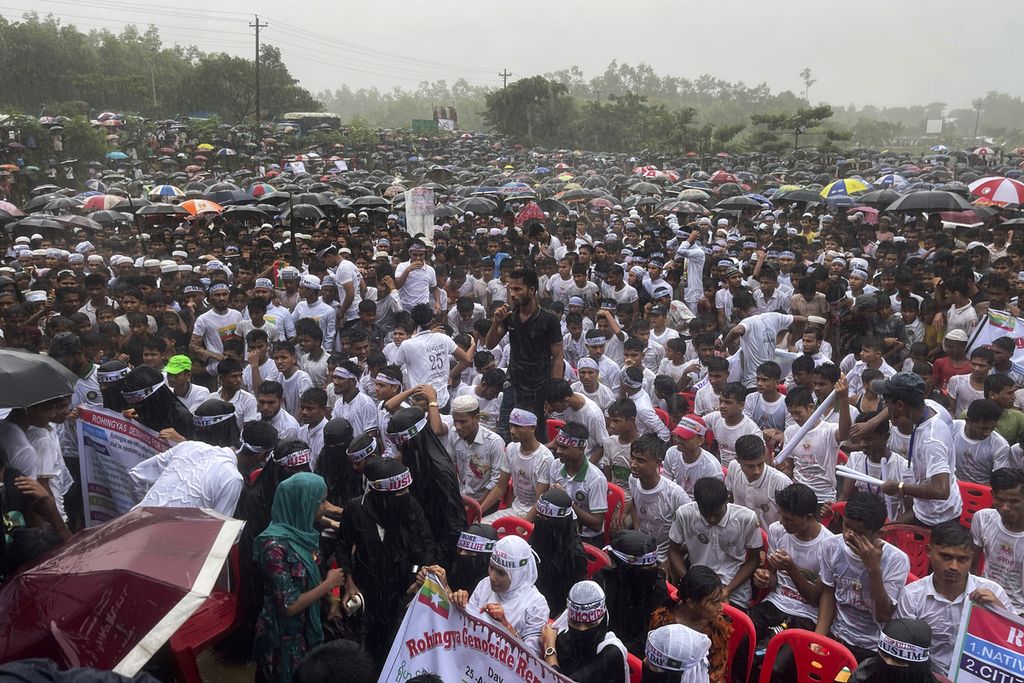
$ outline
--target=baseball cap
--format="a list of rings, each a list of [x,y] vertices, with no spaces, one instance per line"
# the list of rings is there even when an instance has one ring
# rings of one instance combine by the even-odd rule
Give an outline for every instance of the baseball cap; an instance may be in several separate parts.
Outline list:
[[[878,395],[888,398],[923,400],[925,393],[925,381],[918,375],[911,372],[899,372],[887,379],[876,380],[871,383],[871,390]]]
[[[189,357],[182,355],[176,355],[169,358],[164,370],[165,373],[169,375],[176,375],[186,371],[191,371],[192,367],[192,362]]]

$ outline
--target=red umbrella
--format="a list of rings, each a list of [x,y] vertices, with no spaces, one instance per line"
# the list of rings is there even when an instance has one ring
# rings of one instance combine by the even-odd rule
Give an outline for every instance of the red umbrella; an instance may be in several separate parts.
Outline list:
[[[847,215],[852,215],[853,213],[860,212],[864,214],[864,220],[867,225],[877,225],[878,221],[878,209],[868,206],[862,206],[853,207],[847,210]]]
[[[81,532],[30,568],[14,576],[0,594],[0,662],[37,657],[51,658],[66,667],[86,666],[132,676],[208,598],[243,523],[197,508],[137,508],[103,525]]]
[[[544,221],[545,217],[543,209],[535,202],[532,201],[527,203],[525,207],[520,211],[516,217],[516,224],[520,226],[524,224],[529,220],[537,220]]]
[[[724,170],[719,170],[711,175],[709,182],[713,184],[738,183],[740,182],[737,176]]]

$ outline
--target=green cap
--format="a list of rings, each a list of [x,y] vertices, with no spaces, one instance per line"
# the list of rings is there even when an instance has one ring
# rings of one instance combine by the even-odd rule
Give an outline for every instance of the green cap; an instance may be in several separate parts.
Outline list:
[[[192,367],[192,362],[189,357],[182,355],[175,355],[169,359],[164,370],[168,375],[176,375],[186,371],[191,371]]]

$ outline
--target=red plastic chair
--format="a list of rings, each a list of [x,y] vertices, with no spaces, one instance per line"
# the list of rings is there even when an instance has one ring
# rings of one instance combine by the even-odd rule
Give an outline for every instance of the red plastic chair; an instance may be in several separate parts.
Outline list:
[[[198,669],[197,658],[200,653],[223,637],[235,627],[238,611],[238,547],[236,543],[229,556],[229,576],[233,574],[233,580],[229,577],[229,582],[234,588],[233,592],[215,591],[195,613],[184,622],[170,638],[169,645],[178,673],[179,680],[183,683],[202,683],[202,678]]]
[[[910,560],[910,572],[920,577],[924,577],[930,573],[930,562],[927,552],[927,547],[930,541],[930,529],[921,526],[905,524],[887,524],[880,530],[880,535],[883,540],[894,545],[907,554]]]
[[[744,683],[748,683],[754,660],[756,639],[756,630],[750,618],[745,613],[729,604],[723,606],[725,616],[729,619],[733,627],[733,631],[727,644],[727,671],[733,672],[733,663],[735,655],[745,640],[747,653],[746,662],[746,671],[739,680]]]
[[[654,408],[654,411],[659,418],[665,425],[669,430],[673,429],[675,425],[672,422],[670,415],[664,410],[660,408]]]
[[[611,543],[611,529],[613,525],[613,521],[621,523],[625,513],[625,494],[622,488],[615,484],[607,483],[607,499],[608,509],[605,514],[604,523],[604,533],[605,543]]]
[[[673,602],[676,602],[678,599],[678,590],[670,581],[666,580],[666,589],[668,598]]]
[[[553,441],[561,428],[565,426],[565,421],[554,419],[548,419],[546,422],[548,441]]]
[[[969,530],[974,513],[980,510],[991,508],[993,504],[993,496],[991,487],[986,485],[958,480],[958,485],[963,503],[962,513],[960,519],[961,524]]]
[[[832,503],[830,513],[821,519],[821,524],[827,528],[831,528],[832,522],[838,518],[841,518],[845,516],[846,501],[838,501]]]
[[[463,495],[462,498],[463,500],[467,524],[471,525],[481,520],[483,515],[481,507],[478,501],[469,496]]]
[[[629,679],[630,683],[641,683],[643,675],[641,659],[632,654],[627,654],[627,662],[629,669]]]
[[[909,572],[905,581],[905,585],[908,585],[918,580],[919,577],[912,572]]]
[[[837,465],[846,465],[848,461],[848,455],[843,451],[839,449],[837,457]]]
[[[753,584],[753,580],[751,577],[751,606],[756,605],[766,598],[770,591],[767,586],[759,589]],[[761,562],[758,568],[769,569],[767,561],[768,549],[769,545],[768,536],[764,529],[760,529],[762,539]]]
[[[514,516],[508,516],[497,519],[490,524],[495,530],[499,539],[509,534],[513,534],[521,537],[526,540],[529,540],[534,527],[533,523],[521,518]]]
[[[590,579],[601,569],[610,565],[610,559],[606,553],[601,549],[587,543],[582,543],[583,547],[588,557],[587,572],[587,578]]]
[[[845,667],[852,672],[857,668],[857,661],[853,654],[843,645],[827,637],[802,629],[786,629],[773,637],[769,642],[761,669],[759,683],[770,683],[773,668],[780,649],[783,645],[790,646],[797,671],[796,683],[830,683],[835,680],[837,674]]]

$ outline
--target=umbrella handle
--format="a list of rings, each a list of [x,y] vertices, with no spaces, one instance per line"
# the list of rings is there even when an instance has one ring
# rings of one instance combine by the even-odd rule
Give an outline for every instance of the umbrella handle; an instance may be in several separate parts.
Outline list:
[[[81,661],[70,639],[57,625],[55,621],[51,620],[49,626],[50,633],[61,652],[65,661],[70,668],[76,668],[81,667]]]

